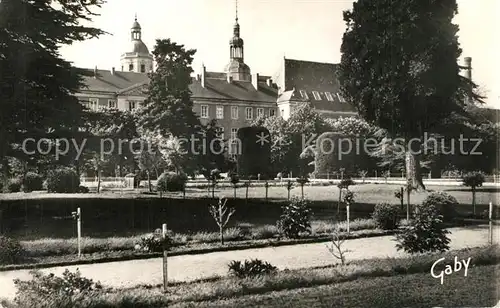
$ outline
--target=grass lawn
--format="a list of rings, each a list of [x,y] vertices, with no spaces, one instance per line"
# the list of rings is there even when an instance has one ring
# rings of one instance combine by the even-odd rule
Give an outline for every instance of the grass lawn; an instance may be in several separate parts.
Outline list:
[[[53,198],[86,198],[113,199],[148,198],[155,197],[159,198],[159,194],[143,194],[137,190],[135,191],[106,191],[99,194],[95,193],[85,194],[50,194],[43,192],[0,194],[0,200],[34,199]],[[386,202],[399,204],[399,200],[394,197],[394,191],[400,188],[400,185],[382,184],[359,184],[349,187],[356,195],[355,202],[362,203],[375,204],[381,202]],[[443,191],[454,196],[460,204],[471,204],[472,200],[472,194],[469,188],[460,186],[426,186],[428,191],[412,193],[411,198],[411,203],[420,203],[433,191]],[[325,186],[312,186],[306,185],[304,188],[304,193],[306,197],[314,201],[332,201],[334,204],[338,199],[338,189],[335,185]],[[500,200],[500,188],[483,187],[478,189],[476,195],[476,203],[485,205],[492,201],[496,205]],[[272,200],[286,200],[288,193],[286,187],[275,186],[268,189],[268,198]],[[195,198],[211,196],[206,189],[189,188],[186,192],[186,198]],[[265,199],[265,187],[250,187],[248,191],[248,197],[254,199]],[[222,197],[233,198],[234,194],[233,188],[225,187],[220,187],[215,190],[215,197]],[[237,198],[245,199],[246,189],[240,186],[236,191]],[[290,196],[301,196],[301,188],[296,186],[291,191]],[[182,193],[165,193],[163,197],[183,198]]]
[[[353,281],[326,285],[308,288],[302,288],[255,295],[244,296],[232,299],[193,303],[183,303],[171,307],[236,307],[240,308],[263,307],[323,307],[327,308],[336,307],[373,307],[387,308],[397,307],[492,307],[499,301],[497,285],[500,281],[498,275],[499,265],[476,267],[469,269],[467,277],[463,277],[463,272],[459,272],[446,277],[443,285],[428,273],[371,278],[363,278]]]

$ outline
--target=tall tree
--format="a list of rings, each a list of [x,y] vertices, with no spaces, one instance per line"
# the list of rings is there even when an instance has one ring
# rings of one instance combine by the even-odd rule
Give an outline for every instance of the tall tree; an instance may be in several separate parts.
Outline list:
[[[157,131],[164,136],[170,135],[180,138],[189,138],[199,131],[200,122],[193,110],[193,103],[189,86],[192,81],[190,76],[193,71],[191,66],[196,50],[186,50],[183,45],[179,45],[167,39],[157,39],[153,53],[157,66],[156,70],[149,74],[150,80],[147,91],[147,96],[140,114],[140,124],[145,128],[152,131]]]
[[[451,22],[457,11],[456,0],[403,0],[399,1],[387,0],[360,0],[352,4],[354,9],[344,12],[344,17],[347,27],[341,48],[342,57],[339,69],[339,79],[344,97],[356,107],[361,116],[369,122],[387,130],[393,136],[405,138],[405,145],[407,177],[415,187],[424,189],[420,167],[421,142],[407,142],[414,138],[421,140],[425,132],[432,132],[436,130],[437,125],[451,114],[465,114],[466,97],[471,94],[472,82],[459,75],[460,68],[456,61],[461,54],[457,38],[458,26]]]
[[[83,86],[82,77],[85,72],[74,67],[60,56],[59,50],[62,45],[69,45],[76,41],[81,41],[99,36],[105,32],[95,28],[83,25],[81,21],[91,21],[91,17],[97,15],[91,11],[101,6],[104,1],[96,0],[92,1],[12,0],[1,0],[0,6],[0,162],[4,163],[8,156],[17,157],[22,155],[21,144],[27,138],[35,138],[46,137],[48,130],[57,133],[76,132],[81,123],[82,108],[74,94]]]

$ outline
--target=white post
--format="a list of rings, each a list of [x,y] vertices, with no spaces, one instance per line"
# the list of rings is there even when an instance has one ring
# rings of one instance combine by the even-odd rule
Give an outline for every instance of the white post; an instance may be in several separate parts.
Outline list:
[[[492,221],[492,213],[493,209],[492,202],[490,202],[489,205],[489,235],[490,245],[494,244],[493,243],[493,238]]]
[[[78,256],[80,259],[81,255],[81,210],[79,206],[77,209],[77,214],[76,212],[77,218],[77,234],[78,240],[77,238],[78,244]]]
[[[350,208],[349,204],[346,205],[347,215],[347,232],[349,235],[350,231]]]
[[[164,244],[163,248],[163,272],[164,288],[164,292],[167,292],[168,282],[168,263],[167,248]],[[164,243],[167,236],[167,225],[166,223],[162,225],[162,238],[164,241]]]

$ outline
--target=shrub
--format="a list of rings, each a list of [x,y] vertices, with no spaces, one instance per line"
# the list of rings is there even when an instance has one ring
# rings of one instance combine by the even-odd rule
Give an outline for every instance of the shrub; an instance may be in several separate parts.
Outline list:
[[[397,229],[399,225],[399,221],[398,216],[399,209],[398,205],[391,204],[385,203],[380,203],[375,205],[374,212],[372,213],[372,217],[378,227],[384,230],[392,230]]]
[[[436,192],[438,193],[433,193],[428,196],[423,202],[424,205],[434,205],[438,211],[443,217],[443,221],[451,221],[455,216],[456,218],[457,212],[456,207],[458,206],[458,202],[455,197],[443,192]]]
[[[311,225],[310,220],[311,212],[310,205],[308,200],[295,197],[293,197],[288,205],[282,206],[282,213],[277,223],[277,227],[280,233],[284,235],[289,238],[298,238],[301,233],[311,233]]]
[[[13,264],[17,263],[23,259],[25,252],[19,241],[2,235],[0,235],[0,264]]]
[[[22,182],[20,178],[11,178],[11,180],[10,178],[6,184],[6,187],[4,188],[5,192],[10,193],[12,193],[21,192]]]
[[[62,277],[56,276],[52,273],[45,275],[39,271],[34,271],[30,272],[33,278],[27,281],[22,281],[18,279],[14,280],[17,290],[15,303],[21,307],[31,307],[35,308],[42,307],[71,307],[80,302],[94,290],[102,289],[100,282],[94,283],[93,280],[82,277],[78,269],[73,273],[67,269],[63,272]]]
[[[47,176],[46,184],[48,192],[59,193],[74,193],[77,191],[80,184],[80,180],[76,172],[72,169],[67,167],[63,167],[49,172]]]
[[[161,235],[155,234],[149,234],[142,237],[139,242],[135,247],[136,250],[140,250],[146,252],[163,252],[164,243],[168,249],[173,243],[172,238],[173,233],[170,231],[167,232],[167,236],[164,240]]]
[[[29,172],[25,174],[25,175],[22,179],[22,188],[24,192],[30,192],[43,189],[43,181],[42,177],[38,174],[33,172]]]
[[[179,191],[184,191],[188,178],[185,174],[178,174],[174,172],[167,172],[165,173],[164,173],[158,178],[157,187],[159,191],[168,191],[172,192]]]
[[[252,277],[272,274],[276,273],[278,269],[274,266],[267,262],[257,259],[251,260],[246,260],[242,263],[241,261],[237,261],[233,260],[228,265],[230,275],[240,278]]]
[[[442,217],[438,212],[435,206],[431,204],[424,204],[416,206],[414,219],[410,222],[408,227],[400,234],[395,235],[398,242],[396,246],[398,250],[403,250],[410,253],[439,252],[443,252],[449,249],[450,240],[447,236],[450,232],[443,227],[442,221]]]
[[[271,146],[270,142],[264,142],[270,140],[270,133],[265,127],[253,126],[251,127],[243,127],[237,130],[237,137],[241,142],[241,153],[238,157],[238,171],[242,178],[249,178],[250,175],[256,178],[259,173],[261,177],[266,176],[271,173]]]

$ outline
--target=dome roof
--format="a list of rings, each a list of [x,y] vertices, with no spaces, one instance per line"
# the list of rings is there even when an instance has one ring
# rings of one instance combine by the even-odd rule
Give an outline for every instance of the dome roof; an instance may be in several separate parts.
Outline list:
[[[137,21],[137,19],[136,19],[133,24],[131,29],[141,29],[141,27],[139,23]]]
[[[239,37],[234,37],[229,41],[230,45],[235,46],[243,46],[244,44],[244,40]]]
[[[231,60],[230,63],[227,64],[225,68],[225,72],[230,73],[235,73],[237,72],[250,74],[250,70],[249,66],[242,62],[235,60]]]
[[[131,52],[137,53],[148,54],[149,56],[149,51],[146,45],[140,40],[133,40],[132,43],[132,48]]]

